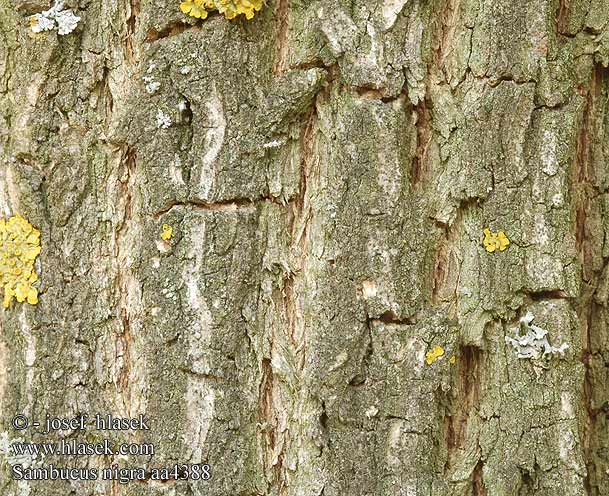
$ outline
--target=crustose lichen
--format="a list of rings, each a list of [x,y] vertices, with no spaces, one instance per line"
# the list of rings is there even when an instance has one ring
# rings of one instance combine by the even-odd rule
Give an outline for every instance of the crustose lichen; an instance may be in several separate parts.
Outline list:
[[[180,8],[182,12],[196,18],[206,19],[210,10],[216,10],[225,16],[226,19],[233,19],[242,14],[248,19],[252,19],[257,11],[260,11],[263,5],[263,0],[185,0],[180,3]]]
[[[0,220],[0,279],[4,292],[3,307],[8,308],[13,298],[20,302],[26,301],[30,304],[34,305],[38,303],[38,290],[31,285],[39,279],[34,267],[35,260],[40,253],[40,231],[36,229],[26,220],[18,214],[5,221],[4,219]]]

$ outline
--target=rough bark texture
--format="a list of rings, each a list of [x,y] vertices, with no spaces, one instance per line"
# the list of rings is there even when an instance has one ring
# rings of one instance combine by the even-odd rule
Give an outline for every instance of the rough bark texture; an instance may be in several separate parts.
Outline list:
[[[83,18],[72,35],[31,34],[28,16],[49,7],[43,0],[0,0],[0,206],[3,217],[19,213],[42,231],[39,305],[14,304],[0,314],[0,430],[8,439],[57,440],[60,434],[16,433],[9,423],[16,412],[40,419],[106,411],[124,417],[147,415],[152,431],[107,434],[114,441],[154,442],[155,457],[120,459],[97,456],[54,460],[62,466],[152,466],[208,461],[214,474],[211,482],[14,482],[7,456],[0,458],[0,493],[9,496],[101,495],[448,496],[608,495],[609,486],[609,3],[604,0],[273,0],[251,21],[228,21],[216,15],[201,23],[182,15],[175,0],[68,1]],[[570,345],[564,357],[542,360],[519,359],[504,339],[528,311],[553,343]],[[504,230],[512,242],[504,252],[485,252],[482,229]],[[435,345],[446,349],[443,358],[428,366],[424,355]],[[166,243],[158,235],[163,223],[173,226],[175,236]],[[159,109],[172,119],[169,129],[156,127]],[[144,75],[161,83],[156,93],[145,90]],[[101,433],[87,432],[85,439],[95,441]]]

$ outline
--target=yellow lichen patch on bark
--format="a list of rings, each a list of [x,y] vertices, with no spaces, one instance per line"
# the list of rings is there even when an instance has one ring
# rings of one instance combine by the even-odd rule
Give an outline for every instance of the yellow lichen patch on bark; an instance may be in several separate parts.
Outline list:
[[[34,305],[38,303],[38,290],[31,285],[39,279],[34,267],[36,258],[40,253],[40,232],[36,229],[25,219],[18,214],[6,220],[0,220],[0,282],[4,291],[3,307],[8,308],[13,298],[20,302],[25,302]]]
[[[182,12],[196,18],[206,19],[210,10],[217,10],[224,15],[226,19],[233,19],[242,14],[248,19],[252,19],[257,11],[260,11],[263,5],[263,0],[186,0],[180,3],[180,8]]]
[[[483,229],[484,237],[483,244],[487,252],[492,253],[499,249],[499,251],[503,251],[509,246],[510,242],[504,231],[499,231],[496,233],[491,232],[488,228]]]
[[[162,229],[160,236],[162,240],[167,241],[171,239],[173,235],[173,228],[168,224],[163,224]]]
[[[434,363],[437,359],[444,355],[445,351],[443,347],[439,346],[435,346],[432,350],[427,352],[426,355],[425,359],[427,364],[430,365]]]

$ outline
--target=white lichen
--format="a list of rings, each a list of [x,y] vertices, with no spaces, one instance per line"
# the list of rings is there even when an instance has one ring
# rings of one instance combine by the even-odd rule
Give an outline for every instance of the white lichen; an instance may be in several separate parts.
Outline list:
[[[516,352],[518,358],[528,358],[537,359],[558,353],[562,356],[569,345],[564,343],[557,347],[551,345],[548,340],[548,331],[531,323],[535,317],[529,311],[525,316],[520,319],[520,327],[511,329],[515,337],[505,336],[505,342],[512,345]]]
[[[31,28],[33,32],[38,33],[45,31],[49,31],[55,28],[56,25],[54,19],[47,17],[43,14],[36,14],[31,17]]]
[[[144,81],[146,90],[149,94],[152,94],[156,92],[160,88],[161,84],[160,82],[155,81],[153,77],[151,76],[143,76],[142,79]]]
[[[76,27],[81,18],[75,15],[71,9],[63,10],[64,4],[63,0],[57,0],[51,9],[32,16],[30,18],[31,29],[35,33],[57,29],[59,35],[65,35],[71,33]]]
[[[73,14],[72,10],[67,10],[56,13],[55,21],[57,22],[58,30],[58,35],[65,35],[71,33],[76,27],[81,18]]]
[[[372,405],[366,410],[365,414],[368,419],[370,419],[376,416],[379,412],[378,408],[375,407],[377,406]]]
[[[285,142],[285,140],[272,140],[272,141],[265,143],[261,146],[264,148],[277,148],[282,146]]]
[[[24,468],[35,467],[41,466],[43,462],[42,459],[45,455],[41,453],[37,454],[27,452],[26,448],[23,453],[18,454],[13,447],[14,444],[24,444],[24,440],[21,438],[10,439],[7,432],[2,432],[0,435],[0,455],[5,457],[10,466],[20,465]]]
[[[172,121],[170,117],[161,110],[158,110],[157,114],[156,115],[156,125],[158,129],[165,129],[169,128],[172,124]]]

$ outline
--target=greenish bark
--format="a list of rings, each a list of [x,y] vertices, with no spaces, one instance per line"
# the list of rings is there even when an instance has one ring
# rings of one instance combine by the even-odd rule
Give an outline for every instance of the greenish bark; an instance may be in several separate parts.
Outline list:
[[[79,467],[155,467],[208,462],[214,475],[208,482],[15,481],[6,447],[0,457],[0,493],[9,496],[109,495],[314,496],[597,496],[609,494],[609,8],[605,0],[448,0],[302,1],[272,0],[251,20],[228,21],[216,14],[201,22],[183,15],[176,0],[67,1],[82,19],[73,34],[31,33],[28,17],[49,7],[43,0],[0,0],[0,210],[4,218],[19,213],[42,232],[38,305],[15,303],[0,313],[0,441],[58,442],[65,433],[16,432],[10,422],[17,412],[35,419],[102,413],[150,419],[151,431],[108,432],[90,430],[72,435],[83,441],[153,443],[155,456],[46,457],[43,463]],[[505,339],[529,312],[553,345],[568,344],[566,353],[547,359],[522,359]],[[489,253],[483,245],[485,227],[508,235],[509,248]],[[437,361],[425,359],[435,346],[445,351]],[[170,240],[159,237],[164,223],[174,230]]]

